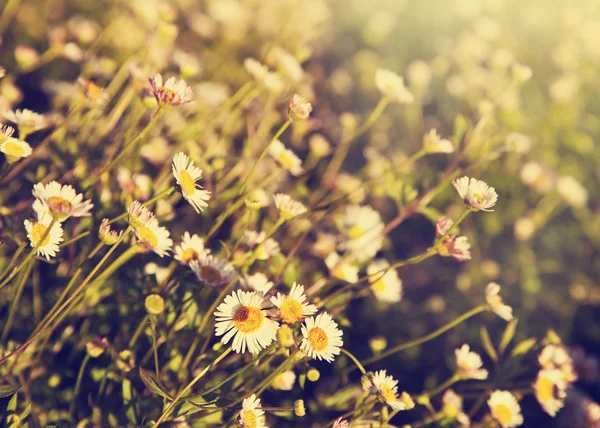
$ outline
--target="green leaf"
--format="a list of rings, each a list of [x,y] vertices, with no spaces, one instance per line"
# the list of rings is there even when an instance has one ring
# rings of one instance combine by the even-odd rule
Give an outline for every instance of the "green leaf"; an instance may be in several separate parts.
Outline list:
[[[16,412],[17,407],[18,403],[18,394],[14,394],[10,400],[7,407],[7,411],[12,412]]]
[[[514,337],[516,329],[518,322],[518,318],[513,318],[507,325],[503,334],[499,347],[499,352],[502,354]]]
[[[14,394],[19,391],[22,386],[23,385],[3,385],[1,386],[0,387],[0,398],[6,397],[11,395]]]
[[[173,400],[174,397],[170,394],[162,384],[158,381],[147,371],[140,367],[139,372],[140,377],[145,386],[151,391],[161,396],[170,400]]]
[[[529,338],[521,342],[515,346],[510,355],[514,357],[524,355],[531,350],[536,343],[537,343],[537,339],[533,338]]]
[[[484,348],[490,357],[493,361],[497,361],[498,360],[498,356],[490,338],[489,334],[485,326],[481,326],[480,333],[481,338]]]

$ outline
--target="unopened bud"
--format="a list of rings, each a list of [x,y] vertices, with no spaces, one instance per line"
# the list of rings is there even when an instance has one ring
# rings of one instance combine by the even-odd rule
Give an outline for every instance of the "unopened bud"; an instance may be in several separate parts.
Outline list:
[[[294,412],[296,416],[301,417],[305,416],[306,412],[306,411],[303,400],[296,400],[294,403]]]
[[[385,337],[381,336],[377,336],[372,338],[369,340],[369,345],[374,353],[379,353],[386,349],[387,345],[387,341]]]
[[[409,410],[415,407],[415,403],[411,396],[406,392],[403,392],[400,397],[400,401],[406,406],[406,410]]]
[[[145,307],[148,314],[153,315],[161,315],[164,311],[164,300],[159,294],[153,294],[146,297],[145,302]]]
[[[308,380],[312,382],[316,382],[318,381],[320,377],[320,373],[317,369],[313,368],[312,368],[308,370],[307,375]]]
[[[122,350],[118,355],[116,362],[117,367],[121,370],[125,372],[129,372],[133,369],[135,365],[135,361],[133,353],[129,350]]]

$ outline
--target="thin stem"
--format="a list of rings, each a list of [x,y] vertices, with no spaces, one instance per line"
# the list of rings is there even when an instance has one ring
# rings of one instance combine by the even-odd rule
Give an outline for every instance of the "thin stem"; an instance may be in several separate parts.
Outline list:
[[[3,343],[9,333],[13,323],[16,310],[24,289],[26,283],[29,277],[34,264],[33,262],[29,262],[25,270],[22,275],[21,280],[17,286],[17,290],[13,299],[9,313],[2,335],[0,338],[0,343]]]
[[[129,342],[128,346],[130,349],[134,346],[145,327],[146,322],[148,321],[149,315],[145,315],[144,317],[138,326]]]
[[[428,398],[430,398],[444,391],[455,383],[460,380],[460,376],[454,375],[448,379],[437,387],[430,391],[422,394]]]
[[[340,348],[340,351],[349,357],[355,364],[358,367],[362,374],[366,374],[366,371],[363,366],[355,356],[345,349],[344,348]]]
[[[160,381],[160,370],[159,366],[158,355],[156,339],[156,322],[155,318],[152,316],[150,317],[152,334],[153,350],[155,367],[157,380]]]
[[[77,397],[80,391],[83,376],[88,363],[90,359],[90,355],[86,352],[85,356],[80,367],[77,378],[75,388],[70,407],[69,412],[69,419],[73,418]]]
[[[23,243],[19,245],[19,246],[9,261],[6,266],[6,268],[2,274],[0,274],[0,280],[4,278],[5,276],[10,270],[11,269],[18,258],[24,250],[27,245],[24,241]]]

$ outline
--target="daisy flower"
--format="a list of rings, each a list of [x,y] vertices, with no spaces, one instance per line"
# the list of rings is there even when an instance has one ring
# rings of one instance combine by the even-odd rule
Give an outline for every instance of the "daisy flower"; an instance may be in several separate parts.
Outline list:
[[[471,247],[467,237],[463,236],[457,237],[453,234],[445,235],[444,239],[437,247],[438,254],[443,257],[452,257],[461,262],[467,260],[471,259],[470,247]],[[436,222],[436,239],[439,239],[446,234],[453,224],[452,220],[441,215]]]
[[[142,204],[138,201],[133,201],[128,208],[128,221],[130,225],[134,228],[136,228],[147,223],[152,220],[155,219],[155,215]]]
[[[479,354],[471,351],[469,345],[464,344],[461,348],[455,350],[456,363],[457,367],[457,374],[463,379],[474,379],[483,380],[488,378],[488,371],[481,368],[483,364],[482,360]]]
[[[423,138],[423,149],[429,153],[450,153],[454,152],[454,147],[451,141],[446,139],[442,139],[438,134],[436,129],[431,129],[429,133],[425,134]]]
[[[292,175],[297,176],[301,175],[303,173],[302,162],[293,152],[285,147],[283,143],[279,140],[274,140],[269,147],[268,153],[284,168],[289,171]]]
[[[404,79],[392,71],[385,69],[376,69],[375,82],[378,89],[383,95],[388,97],[394,102],[410,104],[414,101],[414,96],[404,84]]]
[[[0,123],[0,144],[12,137],[14,133],[14,128],[10,126],[6,125]]]
[[[204,246],[204,240],[196,234],[190,235],[190,233],[186,231],[183,236],[181,244],[175,247],[175,253],[174,258],[182,264],[184,265],[188,265],[193,261],[210,254],[210,249],[206,249]]]
[[[538,357],[539,364],[544,368],[555,368],[561,371],[566,382],[571,383],[577,380],[578,376],[574,368],[574,364],[573,360],[564,347],[559,345],[550,344],[544,347],[544,348]]]
[[[152,251],[161,257],[167,255],[173,244],[169,231],[164,227],[160,226],[157,219],[153,218],[146,223],[135,228],[135,233],[139,241],[147,250]]]
[[[532,385],[533,387],[536,398],[545,412],[554,417],[559,410],[563,407],[566,394],[567,383],[561,370],[557,369],[541,369],[538,373],[535,383]]]
[[[94,102],[99,105],[103,105],[107,103],[110,98],[110,94],[106,92],[103,88],[88,80],[82,78],[78,78],[77,83],[81,86],[86,97],[90,100]]]
[[[350,283],[354,283],[358,282],[358,275],[359,269],[355,266],[342,260],[337,252],[333,252],[329,254],[325,260],[325,263],[330,271],[330,275],[336,278]]]
[[[520,407],[515,397],[508,391],[495,390],[491,395],[487,402],[488,405],[491,411],[492,416],[498,421],[503,428],[510,428],[519,426],[523,423],[523,419]]]
[[[312,111],[312,105],[304,98],[298,94],[294,94],[290,101],[289,105],[288,114],[290,120],[295,121],[299,121],[307,119]]]
[[[246,58],[243,63],[244,67],[248,73],[253,79],[262,84],[266,76],[270,72],[268,68],[257,60],[253,58]]]
[[[255,231],[245,231],[244,235],[244,239],[247,244],[250,248],[256,247],[255,254],[256,259],[261,260],[267,260],[271,257],[280,253],[280,246],[274,239],[270,238],[265,241],[266,234],[263,230],[259,233]]]
[[[258,272],[252,275],[245,275],[242,283],[245,288],[249,290],[254,291],[265,294],[274,286],[273,282],[269,281],[266,275],[260,272]]]
[[[31,247],[34,248],[39,245],[36,251],[36,255],[43,256],[48,260],[52,257],[55,257],[59,250],[58,244],[63,241],[63,230],[59,222],[55,222],[47,236],[42,240],[48,229],[53,220],[52,216],[45,212],[41,212],[37,211],[38,219],[35,223],[25,219],[24,224]]]
[[[0,145],[0,151],[5,154],[8,163],[13,163],[17,161],[22,158],[25,158],[31,155],[32,151],[31,146],[27,142],[19,140],[15,138],[10,137],[6,139]]]
[[[458,395],[451,389],[447,389],[444,394],[442,398],[443,406],[441,410],[445,417],[462,425],[470,425],[469,417],[463,412],[463,399]]]
[[[380,370],[371,375],[370,380],[371,385],[363,385],[363,389],[373,392],[379,396],[381,400],[390,406],[393,410],[406,410],[406,405],[398,399],[397,388],[398,381],[394,379],[391,375],[386,375],[386,370]]]
[[[452,183],[455,188],[467,207],[473,211],[494,211],[490,209],[497,203],[498,196],[494,188],[483,181],[465,176],[452,181]]]
[[[239,425],[243,428],[269,428],[265,424],[265,419],[264,412],[261,408],[261,403],[259,397],[258,399],[254,393],[251,396],[244,399],[242,403],[242,409],[239,415]]]
[[[274,378],[272,383],[272,387],[277,390],[288,391],[292,390],[296,380],[296,376],[293,370],[288,370],[281,373]]]
[[[379,213],[370,206],[350,205],[344,211],[337,221],[338,228],[344,234],[346,239],[341,244],[341,248],[350,252],[352,256],[358,260],[363,260],[371,258],[380,250],[383,243],[383,238],[382,233],[384,226]]]
[[[173,158],[172,171],[177,182],[181,189],[184,198],[193,206],[198,214],[204,208],[208,206],[207,202],[210,198],[210,192],[202,189],[200,185],[196,183],[202,176],[202,170],[196,167],[187,155],[182,152],[179,152]]]
[[[304,293],[304,286],[294,282],[289,294],[287,296],[281,293],[279,293],[271,298],[271,302],[278,308],[278,314],[285,323],[292,324],[301,321],[307,316],[312,315],[317,312],[317,308],[315,305],[306,303],[307,297]]]
[[[557,179],[556,186],[557,190],[561,197],[571,206],[575,208],[582,208],[586,206],[588,201],[588,190],[579,182],[571,176],[562,176]]]
[[[216,336],[223,336],[220,341],[225,345],[233,339],[232,346],[233,350],[238,353],[243,353],[247,350],[254,354],[267,347],[275,340],[279,324],[267,317],[267,310],[263,308],[265,301],[262,295],[254,292],[247,292],[238,290],[225,297],[224,302],[219,305],[215,313],[216,320],[215,331]]]
[[[205,254],[197,260],[192,260],[189,265],[199,281],[210,285],[214,287],[224,286],[234,280],[236,273],[233,267],[226,261],[209,254],[210,255]]]
[[[382,259],[372,261],[367,267],[367,274],[369,278],[370,286],[376,298],[380,301],[388,303],[392,303],[399,302],[402,297],[402,282],[399,277],[396,269],[389,269],[390,265],[387,261]]]
[[[32,194],[41,201],[51,214],[56,215],[61,222],[72,216],[75,217],[82,217],[91,215],[90,211],[93,206],[90,200],[83,201],[83,194],[77,194],[74,188],[69,185],[62,185],[55,181],[52,181],[45,185],[41,183],[34,185]]]
[[[328,313],[324,312],[314,317],[307,318],[301,328],[303,339],[299,347],[309,356],[314,359],[323,359],[329,362],[333,362],[335,355],[339,355],[341,346],[343,346],[342,331],[338,329],[338,325]]]
[[[276,207],[279,211],[282,218],[286,220],[289,220],[293,218],[306,212],[307,210],[305,206],[299,202],[293,199],[287,194],[279,193],[274,195],[273,199]]]
[[[104,218],[101,223],[98,234],[99,239],[106,245],[114,245],[118,241],[122,234],[122,231],[117,233],[116,231],[112,230],[109,224],[109,220],[106,218]]]
[[[50,126],[49,120],[44,116],[30,110],[26,109],[23,110],[7,111],[3,113],[4,117],[16,125],[19,129],[21,138],[26,138],[22,135],[27,135]]]
[[[491,310],[504,320],[509,321],[513,319],[513,309],[509,306],[505,304],[502,299],[499,295],[501,289],[500,285],[494,282],[490,282],[486,287],[485,292],[486,301],[489,306]]]
[[[178,80],[174,77],[170,77],[163,85],[163,77],[159,74],[154,74],[148,81],[150,92],[156,99],[160,108],[169,108],[174,106],[178,106],[190,103],[193,103],[194,92],[187,84],[184,80]]]

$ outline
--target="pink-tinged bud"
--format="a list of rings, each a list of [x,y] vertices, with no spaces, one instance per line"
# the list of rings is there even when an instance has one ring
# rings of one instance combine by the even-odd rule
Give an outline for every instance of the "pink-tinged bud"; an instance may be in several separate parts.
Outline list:
[[[470,245],[467,237],[463,236],[457,237],[455,235],[449,234],[444,239],[437,247],[438,254],[444,257],[452,257],[461,262],[467,260],[471,260]],[[443,216],[437,219],[436,224],[436,239],[440,238],[452,227],[453,221]]]
[[[295,121],[306,120],[309,116],[312,111],[312,105],[308,101],[298,94],[294,94],[294,95],[290,101],[288,113],[289,119]]]

